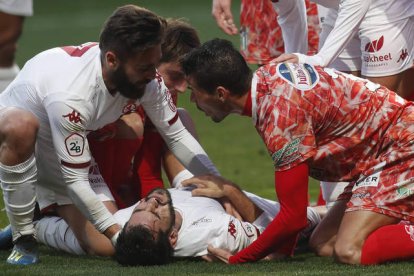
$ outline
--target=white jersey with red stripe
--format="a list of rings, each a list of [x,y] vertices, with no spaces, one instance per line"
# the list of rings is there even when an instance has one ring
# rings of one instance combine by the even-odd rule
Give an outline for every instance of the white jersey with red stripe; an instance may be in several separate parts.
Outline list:
[[[244,193],[264,212],[252,223],[242,221],[226,213],[223,207],[217,200],[206,197],[192,197],[190,190],[169,189],[171,195],[174,208],[182,217],[182,224],[178,233],[178,239],[174,251],[174,257],[196,257],[206,255],[208,245],[228,250],[233,253],[235,253],[250,245],[267,226],[279,212],[280,206],[278,202],[268,200],[247,192]],[[129,208],[123,209],[115,213],[114,216],[119,225],[124,225],[128,221],[137,203]],[[316,224],[320,222],[320,217],[316,211],[308,207],[308,227],[306,231],[314,228]]]
[[[86,136],[89,131],[96,130],[116,120],[122,115],[133,111],[141,104],[152,121],[163,136],[169,146],[174,147],[173,151],[186,166],[191,165],[189,169],[199,173],[216,172],[214,167],[199,144],[183,126],[179,120],[175,106],[172,102],[170,94],[159,75],[146,86],[144,95],[138,100],[131,100],[117,93],[112,94],[107,90],[102,76],[101,53],[97,43],[89,43],[79,46],[69,46],[50,49],[39,54],[27,62],[21,72],[0,97],[0,106],[7,107],[13,106],[32,112],[38,119],[40,126],[36,144],[36,155],[38,171],[38,184],[59,194],[69,194],[73,202],[77,204],[85,214],[89,214],[92,222],[106,219],[93,216],[90,211],[98,201],[88,182],[88,172],[91,156]]]

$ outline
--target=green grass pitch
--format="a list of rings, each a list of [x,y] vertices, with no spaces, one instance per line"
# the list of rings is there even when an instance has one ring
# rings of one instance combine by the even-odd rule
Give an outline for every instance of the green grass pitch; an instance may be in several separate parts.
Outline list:
[[[17,57],[18,65],[23,66],[26,60],[43,50],[56,46],[69,45],[76,45],[89,41],[97,41],[100,29],[104,21],[116,7],[128,3],[144,6],[166,17],[178,17],[187,18],[198,30],[202,41],[218,37],[230,39],[235,45],[239,46],[239,36],[228,37],[219,30],[211,15],[211,0],[147,0],[143,1],[85,0],[59,1],[53,0],[34,0],[34,16],[26,20],[23,35],[19,42]],[[0,251],[0,275],[188,275],[195,274],[210,275],[227,274],[250,275],[395,275],[413,274],[414,265],[408,262],[369,267],[347,266],[336,264],[329,258],[319,258],[310,253],[297,256],[289,260],[230,266],[220,263],[213,264],[187,260],[179,260],[170,265],[162,267],[148,267],[126,268],[120,267],[110,259],[94,257],[77,257],[54,251],[43,246],[41,246],[41,264],[28,267],[15,267],[5,264],[9,251]],[[201,142],[211,158],[223,175],[237,183],[247,190],[271,199],[275,198],[273,179],[272,162],[253,126],[250,118],[231,116],[219,124],[213,123],[194,107],[189,101],[188,94],[180,98],[179,105],[189,110],[196,124]],[[311,179],[310,184],[311,199],[315,200],[318,190],[318,184]],[[5,226],[7,222],[2,201],[0,199],[0,226]],[[238,21],[240,1],[233,1],[233,12]]]

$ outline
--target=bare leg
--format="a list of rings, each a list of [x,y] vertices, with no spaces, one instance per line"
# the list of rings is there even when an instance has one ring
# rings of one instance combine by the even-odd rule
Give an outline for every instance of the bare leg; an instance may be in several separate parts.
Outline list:
[[[338,231],[346,206],[347,201],[343,200],[341,201],[337,201],[331,208],[326,215],[318,225],[313,232],[310,239],[309,243],[311,248],[315,251],[317,255],[322,256],[332,256],[334,251],[334,246],[337,236]]]
[[[383,226],[398,223],[400,219],[398,219],[374,212],[361,210],[361,211],[346,212],[343,218],[337,235],[337,239],[334,248],[334,259],[341,263],[352,264],[360,264],[361,260],[361,251],[365,241],[372,232]]]

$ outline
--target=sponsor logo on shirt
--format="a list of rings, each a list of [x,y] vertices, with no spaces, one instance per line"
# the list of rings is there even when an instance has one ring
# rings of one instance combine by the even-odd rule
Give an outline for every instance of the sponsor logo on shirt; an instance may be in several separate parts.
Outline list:
[[[82,122],[81,118],[81,114],[78,112],[74,110],[71,110],[73,111],[65,115],[62,115],[62,117],[66,118],[72,123],[77,123]]]
[[[276,70],[278,75],[283,79],[296,88],[304,91],[312,89],[319,81],[319,75],[313,66],[308,64],[281,63],[278,65]]]
[[[379,171],[369,176],[364,176],[361,180],[361,178],[357,181],[353,187],[352,191],[354,191],[359,188],[364,187],[377,187],[379,183],[380,177],[382,170]]]
[[[100,172],[97,164],[95,162],[94,164],[90,166],[89,171],[88,179],[91,184],[95,184],[94,187],[101,186],[105,186],[105,182]],[[96,184],[100,184],[98,185],[97,186]]]
[[[289,163],[295,160],[299,157],[300,157],[299,149],[299,145],[301,141],[301,139],[299,138],[295,138],[295,139],[288,143],[281,149],[272,154],[271,158],[272,158],[275,167],[278,167]]]
[[[211,223],[212,221],[212,219],[210,218],[203,217],[191,223],[191,226],[197,226],[203,223]]]
[[[66,149],[70,156],[74,156],[74,157],[82,155],[84,150],[84,137],[81,135],[77,133],[74,133],[70,135],[65,139],[65,143]]]

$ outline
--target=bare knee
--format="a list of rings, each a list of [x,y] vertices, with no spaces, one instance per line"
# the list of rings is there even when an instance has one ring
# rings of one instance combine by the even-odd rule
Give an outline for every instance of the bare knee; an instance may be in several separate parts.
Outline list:
[[[309,245],[312,251],[314,251],[316,255],[324,257],[328,257],[333,255],[333,242],[325,240],[321,240],[317,233],[314,233],[311,237],[309,241]]]
[[[354,244],[350,243],[345,243],[337,242],[334,247],[334,257],[337,262],[347,264],[360,264],[361,248],[360,248]]]
[[[0,113],[0,140],[1,144],[0,153],[0,157],[5,165],[13,165],[25,160],[33,154],[36,140],[36,136],[39,128],[39,123],[36,117],[30,112],[14,108],[9,108]]]

